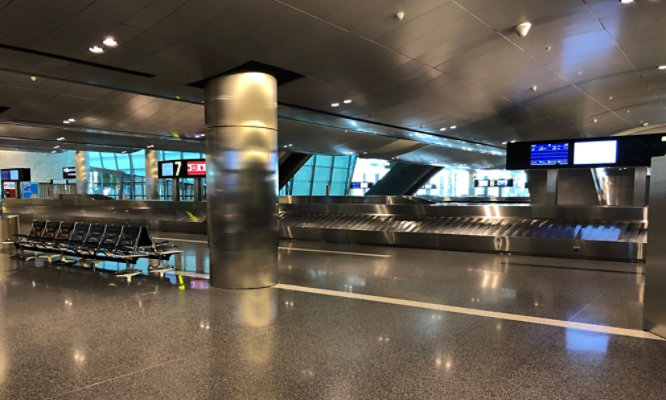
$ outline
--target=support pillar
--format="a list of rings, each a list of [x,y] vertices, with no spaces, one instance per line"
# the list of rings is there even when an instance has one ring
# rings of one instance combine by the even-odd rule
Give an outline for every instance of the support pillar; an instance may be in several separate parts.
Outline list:
[[[159,187],[158,170],[157,151],[148,148],[145,152],[145,195],[146,200],[159,200]]]
[[[278,206],[277,141],[277,83],[274,77],[264,73],[248,72],[214,78],[207,83],[205,90],[208,231],[210,251],[210,282],[213,287],[245,289],[271,286],[277,283]]]
[[[647,179],[647,167],[636,167],[634,170],[633,195],[633,205],[635,206],[642,207],[646,205]]]
[[[172,201],[176,201],[174,202],[180,201],[180,182],[179,178],[173,176],[172,181]]]
[[[88,190],[89,184],[88,180],[89,170],[88,158],[85,151],[75,151],[75,163],[76,185],[76,193],[80,195],[84,195],[88,194]]]
[[[546,179],[546,205],[557,205],[558,191],[558,180],[559,170],[555,169],[548,169]]]

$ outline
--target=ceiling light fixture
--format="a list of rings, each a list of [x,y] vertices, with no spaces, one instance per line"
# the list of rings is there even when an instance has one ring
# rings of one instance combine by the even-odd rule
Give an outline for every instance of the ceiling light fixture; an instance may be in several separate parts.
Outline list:
[[[666,70],[666,64],[662,65],[660,65],[656,68],[659,70]]]
[[[508,143],[508,142],[505,141],[500,144],[505,145]]]
[[[68,120],[71,124],[72,123],[76,121],[74,118],[68,118]]]
[[[336,103],[332,103],[331,106],[332,107],[339,107],[340,103],[338,102],[334,102]]]
[[[649,125],[649,123],[647,122],[643,122],[642,125],[643,126],[645,127]]]
[[[89,46],[88,50],[93,53],[97,54],[101,54],[104,53],[104,49],[96,45],[94,45],[90,47]]]
[[[37,78],[36,76],[30,76],[30,80],[34,82],[38,79]]]
[[[457,126],[456,125],[452,125],[448,128],[452,129],[452,130],[457,128]]]
[[[352,103],[352,100],[350,99],[346,99],[342,102],[345,104],[349,104]]]
[[[594,122],[596,124],[598,121],[597,117],[596,119],[595,117],[593,120],[593,124]]]
[[[51,153],[54,154],[56,153],[56,150],[52,150]]]
[[[609,96],[609,100],[613,100],[615,98],[613,96]]]
[[[151,144],[147,146],[147,148],[151,149],[155,147],[153,144]]]
[[[630,4],[634,2],[634,0],[620,0],[620,3],[623,4]]]
[[[516,140],[511,140],[510,143],[516,143]]]
[[[446,131],[448,129],[445,127],[443,127],[438,130],[442,131]]]
[[[65,139],[65,137],[59,137],[55,140],[60,141],[64,141]]]
[[[120,153],[124,154],[127,154],[127,150],[124,150]]]
[[[52,148],[56,149],[59,149],[60,147],[61,146],[57,145]]]
[[[103,41],[103,44],[109,47],[116,47],[118,44],[116,40],[111,36],[107,36]]]
[[[399,20],[399,21],[403,21],[405,14],[405,12],[403,11],[399,11],[395,14],[395,18]]]
[[[516,26],[515,29],[519,36],[523,37],[527,36],[530,30],[532,25],[531,23],[526,21]]]
[[[536,92],[538,89],[539,88],[535,85],[532,85],[530,89],[532,92]]]
[[[69,124],[72,122],[68,120],[63,120],[63,123],[65,124]]]

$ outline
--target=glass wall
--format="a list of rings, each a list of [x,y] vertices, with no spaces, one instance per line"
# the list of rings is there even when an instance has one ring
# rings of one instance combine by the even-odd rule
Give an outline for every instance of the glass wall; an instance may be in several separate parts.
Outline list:
[[[387,160],[379,159],[373,159],[359,158],[356,163],[353,174],[352,181],[354,184],[355,188],[351,189],[350,195],[355,196],[363,196],[369,189],[373,185],[384,177],[391,168],[393,164]]]
[[[101,194],[118,199],[145,199],[145,150],[129,153],[86,152],[91,170],[90,185],[93,194]],[[188,159],[205,159],[205,153],[178,152],[174,151],[157,151],[158,161]],[[194,179],[181,179],[180,186],[181,201],[192,201],[194,197]],[[172,180],[161,179],[159,189],[160,199],[172,199]],[[205,178],[202,178],[203,191],[205,194]]]
[[[527,177],[525,171],[492,170],[480,169],[476,170],[460,168],[444,168],[430,179],[427,183],[416,192],[416,195],[425,195],[443,197],[529,197],[529,192],[526,186]],[[480,180],[483,179],[513,179],[513,187],[474,187],[474,180]]]
[[[328,186],[330,195],[339,196],[349,195],[351,174],[357,157],[352,155],[338,156],[334,156],[323,154],[315,154],[304,164],[280,191],[280,195],[311,196],[322,196],[327,195],[327,188]]]

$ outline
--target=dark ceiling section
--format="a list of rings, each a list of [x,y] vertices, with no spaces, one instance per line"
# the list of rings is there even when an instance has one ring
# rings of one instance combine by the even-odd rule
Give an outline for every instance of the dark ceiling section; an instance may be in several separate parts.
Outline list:
[[[208,80],[221,76],[235,74],[235,73],[252,72],[262,72],[271,75],[276,78],[278,87],[280,86],[293,81],[304,77],[303,75],[281,68],[253,61],[250,61],[222,73],[196,82],[190,83],[189,86],[204,88]]]
[[[0,2],[0,78],[0,104],[11,108],[0,115],[1,120],[55,125],[72,116],[80,127],[163,136],[199,135],[203,126],[202,90],[188,85],[238,68],[262,65],[297,73],[298,79],[282,79],[280,90],[280,145],[299,147],[299,151],[320,151],[324,145],[333,153],[355,152],[362,156],[397,140],[409,140],[425,144],[396,156],[407,162],[469,163],[495,165],[500,157],[491,150],[506,141],[605,136],[625,131],[635,133],[666,123],[666,72],[656,68],[666,63],[666,0],[644,0],[625,5],[616,0],[417,0],[400,2],[381,0],[308,1],[304,0],[230,0],[208,1],[166,0],[17,0]],[[113,35],[120,45],[95,55],[87,47],[100,43],[106,35]],[[520,38],[512,29],[528,19],[533,25],[528,37]],[[393,17],[397,11],[405,11],[404,21]],[[325,135],[343,140],[339,144]],[[440,144],[435,136],[446,136]]]

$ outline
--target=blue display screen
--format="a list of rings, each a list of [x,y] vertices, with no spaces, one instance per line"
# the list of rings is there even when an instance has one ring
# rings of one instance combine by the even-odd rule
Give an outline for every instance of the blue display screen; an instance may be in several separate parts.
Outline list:
[[[545,166],[564,165],[568,165],[569,153],[569,143],[560,143],[556,144],[532,144],[530,150],[530,166]]]

